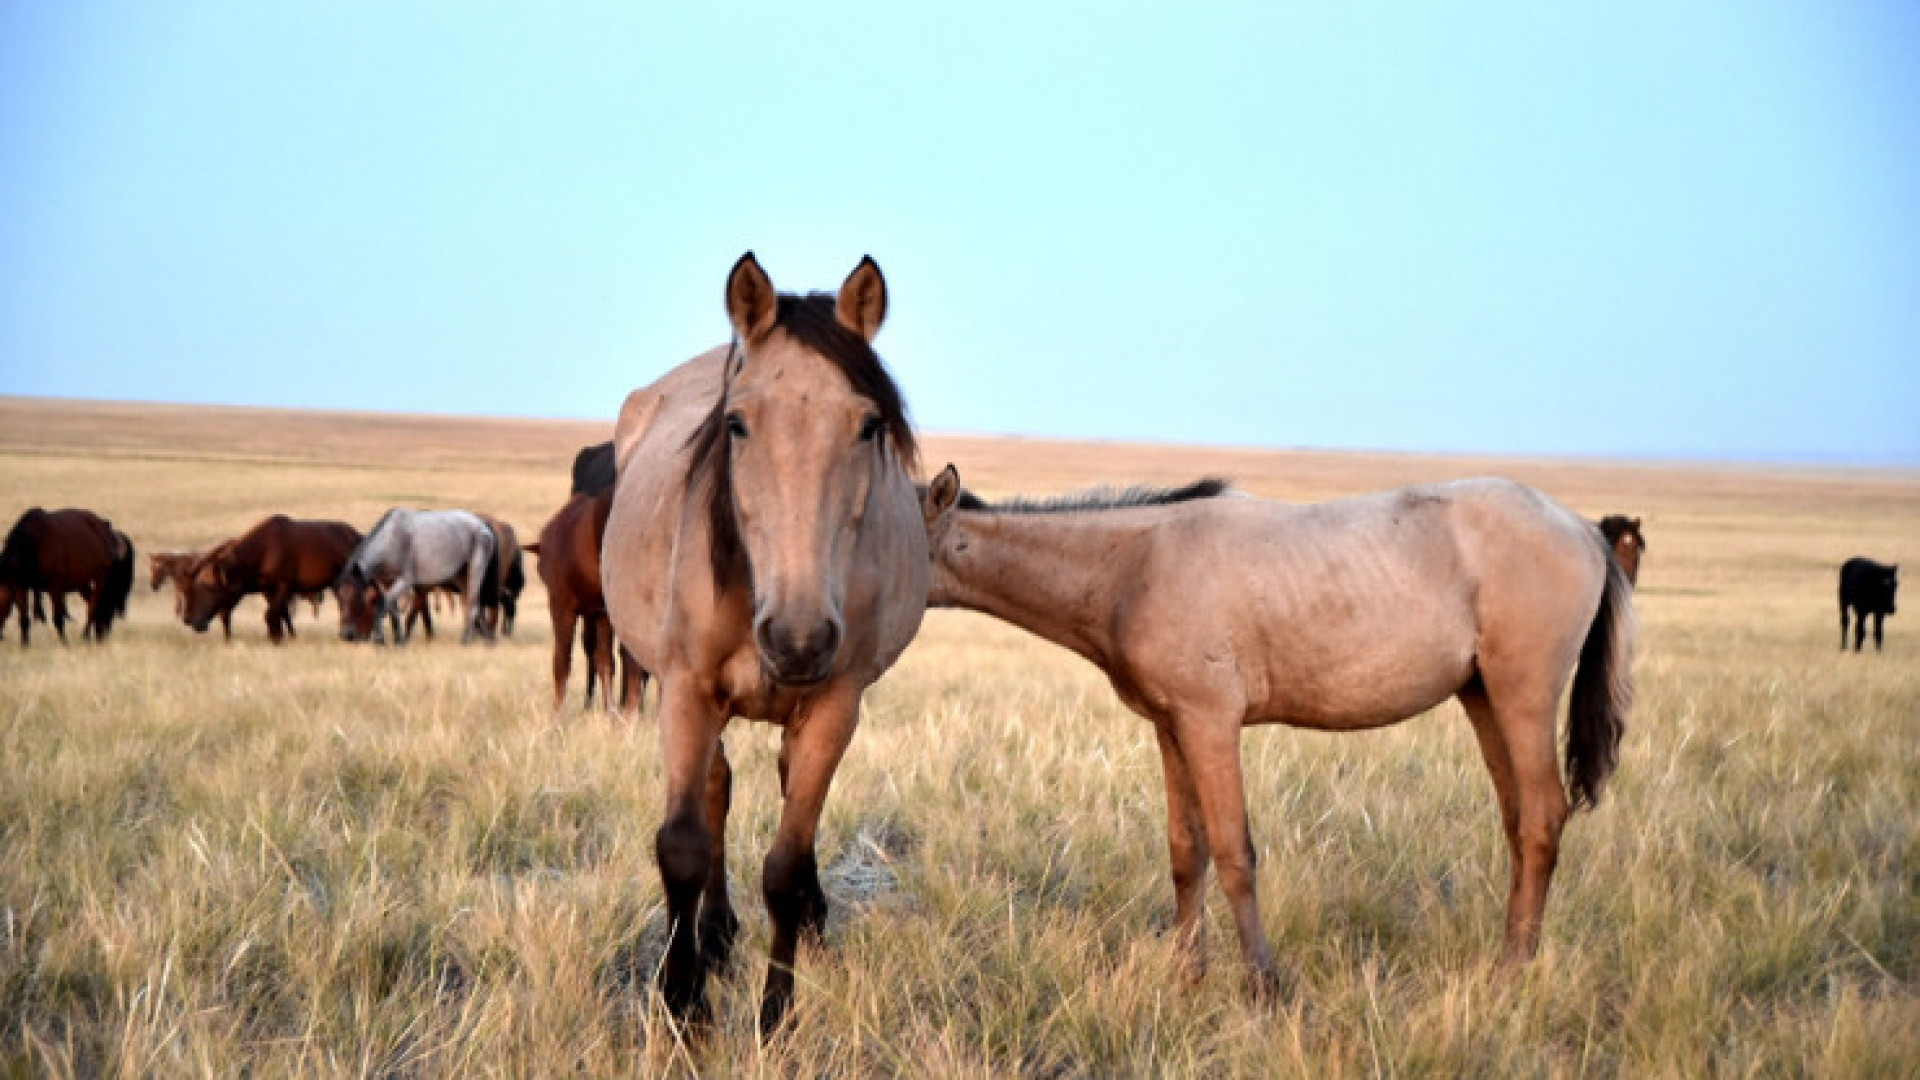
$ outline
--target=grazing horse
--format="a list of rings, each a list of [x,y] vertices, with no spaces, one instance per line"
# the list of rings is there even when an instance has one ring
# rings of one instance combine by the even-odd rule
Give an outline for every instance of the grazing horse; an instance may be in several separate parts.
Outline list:
[[[150,573],[150,591],[157,591],[165,584],[171,583],[174,589],[175,615],[185,621],[187,598],[191,588],[193,567],[209,552],[192,550],[149,553]],[[231,641],[231,626],[232,608],[228,607],[218,612],[225,640]]]
[[[1495,478],[1419,486],[1319,504],[1289,505],[1227,492],[1218,480],[1176,490],[989,505],[964,492],[951,465],[926,490],[924,504],[933,560],[930,604],[984,611],[1081,654],[1105,672],[1123,702],[1155,724],[1168,798],[1169,846],[1179,939],[1197,970],[1203,951],[1202,894],[1209,858],[1218,866],[1256,992],[1276,990],[1279,978],[1258,910],[1240,757],[1241,727],[1271,722],[1326,731],[1354,731],[1398,723],[1455,696],[1463,703],[1493,780],[1512,863],[1504,944],[1509,963],[1532,957],[1569,800],[1555,761],[1555,712],[1577,658],[1566,757],[1573,808],[1594,805],[1613,766],[1630,698],[1631,592],[1596,528],[1529,487]]]
[[[295,635],[291,610],[294,599],[327,589],[337,577],[362,537],[355,528],[343,522],[330,520],[299,520],[278,513],[260,521],[244,535],[224,542],[205,553],[190,568],[181,621],[203,634],[216,615],[227,625],[233,608],[247,595],[258,593],[267,599],[266,624],[270,640],[275,644]]]
[[[484,618],[484,607],[497,593],[496,543],[493,531],[477,514],[463,510],[424,511],[396,508],[388,511],[349,556],[334,585],[342,610],[341,636],[348,641],[367,639],[384,644],[382,621],[395,621],[398,602],[419,588],[429,588],[464,578],[463,598],[466,612],[463,644],[478,636],[490,641],[494,637]],[[396,643],[404,644],[406,637],[396,631]]]
[[[1637,517],[1630,518],[1622,515],[1608,515],[1600,520],[1598,525],[1615,559],[1623,569],[1630,584],[1637,584],[1637,574],[1643,554],[1647,546],[1641,531],[1641,519]]]
[[[0,552],[0,583],[7,587],[19,619],[23,648],[30,644],[29,598],[38,612],[38,593],[47,593],[53,607],[53,623],[60,640],[65,644],[66,593],[77,592],[87,601],[85,636],[104,643],[116,616],[125,614],[135,575],[135,552],[130,539],[97,514],[81,509],[46,510],[35,507],[24,512],[11,529]]]
[[[1873,619],[1873,636],[1877,652],[1883,648],[1882,630],[1884,618],[1896,613],[1897,565],[1885,565],[1863,557],[1853,557],[1842,565],[1839,578],[1840,648],[1845,652],[1847,645],[1849,608],[1853,611],[1855,619],[1854,651],[1861,652],[1867,631],[1867,621],[1870,614]]]
[[[496,589],[482,603],[483,617],[489,630],[511,637],[517,613],[517,602],[526,582],[521,551],[516,532],[510,524],[489,514],[475,511],[475,515],[485,522],[494,533],[497,557],[494,565]],[[461,597],[464,590],[461,582],[456,579],[434,587],[418,589],[409,602],[405,622],[405,632],[410,639],[416,621],[424,627],[428,640],[432,640],[434,634],[432,612],[438,609],[442,596]]]
[[[926,605],[927,540],[911,475],[917,452],[900,393],[870,345],[886,311],[886,288],[876,263],[864,258],[835,295],[778,295],[751,252],[736,262],[726,286],[726,305],[737,339],[675,369],[626,400],[617,427],[618,478],[601,554],[605,596],[615,633],[661,687],[658,710],[666,798],[655,846],[672,930],[660,977],[667,1006],[676,1017],[703,1024],[707,1014],[706,973],[727,956],[737,925],[726,892],[723,842],[732,779],[720,736],[735,715],[783,725],[779,766],[784,807],[763,867],[763,892],[773,931],[759,1019],[762,1031],[777,1029],[791,1003],[798,936],[822,927],[827,907],[814,852],[817,824],[831,780],[856,726],[862,692],[892,664],[916,634]]]
[[[576,623],[580,625],[583,649],[587,662],[585,705],[592,707],[595,682],[599,681],[606,709],[616,708],[613,687],[615,641],[605,602],[601,577],[601,547],[612,500],[611,489],[595,495],[574,495],[543,527],[538,541],[525,549],[537,556],[536,569],[546,588],[553,631],[552,668],[555,712],[563,706]],[[618,707],[625,709],[638,703],[647,675],[622,648],[623,676]]]

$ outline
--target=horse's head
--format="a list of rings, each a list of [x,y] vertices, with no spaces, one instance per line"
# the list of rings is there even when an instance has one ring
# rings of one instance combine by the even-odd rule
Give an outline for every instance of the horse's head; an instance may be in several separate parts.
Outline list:
[[[1898,585],[1898,567],[1896,563],[1888,567],[1884,581],[1886,593],[1886,613],[1890,615],[1896,613],[1896,596]]]
[[[1637,573],[1646,545],[1641,529],[1641,518],[1618,515],[1609,515],[1600,521],[1600,528],[1615,558],[1631,583],[1637,582]]]
[[[184,600],[181,608],[182,620],[197,632],[206,632],[212,619],[236,598],[238,591],[231,581],[232,565],[226,546],[222,545],[199,559],[184,572]]]
[[[845,628],[844,609],[856,546],[874,487],[894,468],[910,471],[916,450],[900,393],[869,345],[885,315],[887,300],[883,276],[871,258],[862,259],[836,295],[779,295],[750,252],[735,263],[725,296],[738,344],[729,361],[724,389],[714,411],[694,436],[693,489],[708,494],[716,580],[751,588],[753,637],[766,671],[779,683],[814,684],[832,675]]]
[[[351,562],[335,581],[333,590],[340,614],[339,636],[343,641],[353,642],[370,639],[376,627],[381,598],[380,587],[366,576],[362,568]]]

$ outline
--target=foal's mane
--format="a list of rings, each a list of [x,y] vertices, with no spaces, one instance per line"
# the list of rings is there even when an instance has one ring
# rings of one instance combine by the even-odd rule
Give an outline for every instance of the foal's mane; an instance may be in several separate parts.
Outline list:
[[[784,331],[799,344],[830,362],[845,376],[855,393],[871,401],[879,412],[886,439],[910,474],[918,469],[918,450],[899,389],[866,338],[842,325],[836,314],[836,294],[815,292],[805,295],[779,294],[773,327]],[[717,586],[749,584],[751,572],[734,513],[726,419],[728,403],[726,390],[737,364],[749,362],[736,342],[723,366],[723,389],[711,410],[685,444],[690,453],[687,488],[690,498],[697,492],[705,498],[710,528],[710,560]]]
[[[1159,506],[1215,497],[1228,493],[1231,489],[1230,481],[1217,477],[1207,477],[1179,487],[1158,487],[1135,485],[1123,488],[1104,486],[1054,496],[1038,497],[1019,496],[997,503],[989,503],[966,491],[962,492],[956,504],[959,509],[1022,514],[1055,514]]]

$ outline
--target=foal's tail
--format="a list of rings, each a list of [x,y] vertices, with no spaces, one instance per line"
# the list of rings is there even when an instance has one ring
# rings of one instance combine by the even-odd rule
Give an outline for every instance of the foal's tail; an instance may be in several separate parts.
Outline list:
[[[1631,666],[1635,622],[1630,582],[1610,551],[1603,547],[1602,556],[1606,570],[1605,584],[1594,619],[1583,646],[1571,693],[1566,763],[1572,806],[1575,810],[1597,806],[1604,783],[1616,767],[1618,747],[1633,698]]]

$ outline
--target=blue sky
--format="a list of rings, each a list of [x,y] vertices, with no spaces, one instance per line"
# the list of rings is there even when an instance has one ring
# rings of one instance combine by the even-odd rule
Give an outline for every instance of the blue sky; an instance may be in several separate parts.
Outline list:
[[[751,247],[784,290],[832,289],[866,252],[887,273],[894,306],[878,343],[925,430],[1253,445],[1833,461],[1920,462],[1920,9],[1910,3],[1078,4],[545,5],[378,3],[0,3],[0,393],[611,419],[626,391],[726,336],[721,287],[734,257]]]

